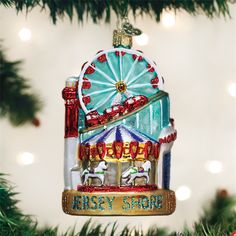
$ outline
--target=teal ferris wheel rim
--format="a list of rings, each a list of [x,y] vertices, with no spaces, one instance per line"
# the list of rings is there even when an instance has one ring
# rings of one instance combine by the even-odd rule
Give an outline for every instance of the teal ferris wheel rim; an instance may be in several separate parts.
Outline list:
[[[93,109],[87,107],[83,99],[83,84],[85,80],[87,70],[91,69],[98,73],[102,79],[100,82],[97,78],[92,80],[92,83],[96,84],[100,86],[106,86],[106,88],[101,90],[94,91],[88,95],[96,96],[103,93],[104,101],[98,101],[98,105],[103,105],[113,98],[113,99],[121,93],[127,93],[126,96],[129,97],[128,91],[135,88],[139,88],[143,91],[146,89],[142,86],[152,86],[152,84],[140,84],[136,84],[140,79],[144,78],[145,79],[144,75],[149,72],[151,68],[154,73],[160,78],[156,84],[154,85],[158,87],[158,90],[163,90],[163,81],[159,70],[154,62],[147,57],[141,52],[136,50],[121,47],[119,48],[114,48],[102,51],[98,53],[88,62],[84,66],[79,76],[78,87],[78,95],[81,107],[86,114],[97,109],[97,107],[91,108]],[[133,62],[126,74],[123,73],[123,53],[127,53],[129,55],[135,55],[136,57]],[[104,57],[104,54],[106,59],[107,65],[111,72],[112,76],[109,75],[100,69],[96,67],[94,63],[99,58]],[[135,76],[130,78],[131,73],[133,72],[135,68],[138,64],[140,56],[147,64],[151,66],[142,70],[142,72]],[[119,57],[118,74],[116,70],[115,72],[114,66],[109,57],[111,53],[116,53]],[[154,90],[152,95],[155,93]]]

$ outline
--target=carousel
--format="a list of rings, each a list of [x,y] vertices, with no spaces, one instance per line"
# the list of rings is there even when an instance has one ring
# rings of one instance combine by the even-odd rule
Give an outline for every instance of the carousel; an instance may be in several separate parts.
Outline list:
[[[98,173],[102,171],[104,176],[102,181],[91,177],[91,180],[87,182],[87,177],[82,184],[96,185],[98,186],[101,184],[105,186],[115,185],[120,186],[129,184],[136,185],[143,183],[143,185],[147,183],[155,183],[154,177],[155,177],[154,168],[150,168],[156,165],[159,153],[159,143],[151,138],[135,130],[130,129],[124,125],[118,125],[105,130],[89,138],[81,143],[79,149],[79,160],[89,163],[86,168],[88,177],[89,175],[95,177],[96,173],[95,169],[99,167],[99,163],[104,160],[107,166],[106,171],[99,170]],[[141,181],[137,178],[140,177],[146,178]],[[132,177],[128,178],[130,170]]]

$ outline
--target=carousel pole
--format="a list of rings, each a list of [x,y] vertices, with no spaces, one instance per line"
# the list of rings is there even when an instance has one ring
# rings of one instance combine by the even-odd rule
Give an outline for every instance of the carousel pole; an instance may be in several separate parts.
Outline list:
[[[72,171],[71,173],[72,168],[76,166],[76,156],[78,141],[78,107],[79,103],[77,97],[77,91],[78,81],[76,77],[69,77],[66,81],[66,86],[63,90],[62,92],[62,96],[65,101],[65,129],[64,160],[64,178],[65,190],[69,190],[73,188],[72,177]],[[76,174],[79,176],[78,184],[81,184],[80,175]]]
[[[120,160],[116,160],[118,161],[118,167],[117,178],[117,182],[120,188],[121,184],[121,167],[122,169],[121,161]]]

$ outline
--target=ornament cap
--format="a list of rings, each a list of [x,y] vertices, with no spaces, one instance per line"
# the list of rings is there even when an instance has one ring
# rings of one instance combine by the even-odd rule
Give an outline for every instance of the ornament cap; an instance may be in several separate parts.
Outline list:
[[[116,47],[122,46],[124,47],[131,48],[132,46],[132,36],[127,34],[122,30],[114,30],[113,33],[113,46]]]

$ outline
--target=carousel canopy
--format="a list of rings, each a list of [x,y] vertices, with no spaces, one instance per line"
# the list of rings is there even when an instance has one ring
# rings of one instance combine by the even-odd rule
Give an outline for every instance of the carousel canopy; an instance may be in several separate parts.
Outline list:
[[[135,141],[141,143],[147,143],[145,142],[150,141],[153,143],[157,143],[157,141],[151,138],[146,135],[135,130],[127,127],[124,125],[119,125],[111,128],[104,129],[103,131],[89,138],[81,143],[84,145],[86,144],[95,145],[98,143],[103,142],[107,144],[109,143],[113,143],[114,141],[126,143],[124,142],[130,142]]]

